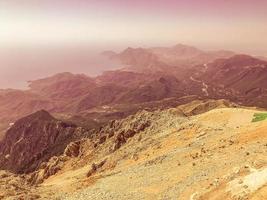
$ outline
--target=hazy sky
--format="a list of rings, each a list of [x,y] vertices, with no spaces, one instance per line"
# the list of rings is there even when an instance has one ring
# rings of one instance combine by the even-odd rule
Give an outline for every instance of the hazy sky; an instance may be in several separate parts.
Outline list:
[[[0,50],[5,53],[0,55],[0,80],[5,79],[4,74],[11,74],[19,68],[23,71],[25,69],[38,72],[38,66],[32,66],[29,68],[26,61],[26,68],[17,63],[13,66],[6,56],[7,54],[12,60],[12,54],[6,53],[5,49],[15,48],[28,46],[38,48],[50,48],[54,46],[77,46],[81,45],[93,48],[121,48],[129,46],[169,46],[178,43],[182,43],[208,49],[227,49],[247,53],[267,56],[267,11],[267,0],[0,0]],[[53,67],[57,69],[49,71],[47,66],[47,74],[63,70],[61,64],[61,68]],[[90,73],[93,66],[88,66],[86,72]],[[75,68],[68,70],[75,72],[85,68],[85,66],[79,70]],[[3,82],[0,81],[0,87],[6,87]],[[1,56],[6,62],[5,64],[1,60]],[[5,82],[11,82],[6,79]]]
[[[35,45],[39,44],[46,45],[52,44],[81,43],[88,43],[91,45],[100,45],[104,46],[115,45],[168,45],[178,43],[184,43],[213,48],[227,48],[262,53],[266,53],[267,39],[266,41],[267,29],[266,23],[267,21],[267,0],[0,0],[0,42],[1,46],[6,45],[31,44]]]

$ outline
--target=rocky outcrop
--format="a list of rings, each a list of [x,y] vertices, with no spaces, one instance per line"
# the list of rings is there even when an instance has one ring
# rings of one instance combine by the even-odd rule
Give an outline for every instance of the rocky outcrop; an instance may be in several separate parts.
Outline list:
[[[77,157],[79,155],[80,151],[80,149],[81,141],[77,141],[75,142],[71,142],[66,148],[64,152],[64,156],[65,155],[69,157]]]
[[[28,180],[32,185],[36,184],[40,184],[41,183],[46,179],[51,176],[57,173],[63,166],[66,159],[64,156],[60,156],[58,157],[54,156],[47,162],[43,162],[39,167],[37,171],[33,172],[30,176],[29,180]]]
[[[106,162],[107,160],[106,159],[98,163],[94,163],[92,164],[90,169],[87,174],[87,177],[89,177],[96,173],[102,166],[103,168],[103,166]]]
[[[109,151],[111,153],[117,150],[124,144],[128,141],[127,140],[133,137],[137,134],[143,131],[151,125],[151,122],[150,113],[143,111],[144,112],[139,112],[135,115],[132,115],[122,120],[114,120],[105,126],[100,128],[99,132],[94,136],[97,137],[92,139],[92,140],[94,144],[94,148],[105,143],[106,142],[110,142],[111,144]]]
[[[130,124],[130,127],[121,131],[116,135],[113,147],[112,147],[111,151],[113,151],[113,152],[120,148],[123,144],[127,142],[127,138],[128,139],[132,137],[136,135],[134,134],[140,133],[140,132],[145,130],[146,128],[150,126],[150,121],[142,121],[138,123],[134,123]]]
[[[0,142],[0,165],[2,169],[6,169],[16,173],[26,173],[34,171],[43,161],[49,160],[52,156],[62,154],[65,148],[69,142],[76,138],[80,137],[84,130],[75,126],[75,125],[58,120],[51,116],[48,112],[42,110],[23,118],[17,121],[7,132],[4,139]],[[72,154],[75,155],[77,154],[76,150],[71,150]]]

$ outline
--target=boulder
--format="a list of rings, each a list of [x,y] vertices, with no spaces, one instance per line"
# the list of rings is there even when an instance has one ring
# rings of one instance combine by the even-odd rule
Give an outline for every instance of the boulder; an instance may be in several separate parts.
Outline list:
[[[79,156],[80,150],[80,148],[81,142],[79,141],[75,142],[71,142],[66,148],[64,152],[64,156],[65,155],[69,157],[75,157]]]

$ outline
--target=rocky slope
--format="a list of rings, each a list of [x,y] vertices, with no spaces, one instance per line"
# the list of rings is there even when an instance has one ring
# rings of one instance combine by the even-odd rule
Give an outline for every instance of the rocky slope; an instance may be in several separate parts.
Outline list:
[[[200,77],[196,77],[202,84],[206,85],[207,92],[209,93],[209,96],[226,98],[236,102],[241,102],[244,104],[253,106],[266,107],[266,103],[264,100],[267,94],[267,79],[266,75],[267,69],[267,62],[250,56],[244,55],[237,55],[228,59],[220,59],[212,63],[206,65],[206,70]]]
[[[21,175],[16,178],[14,184],[18,186],[16,190],[11,189],[9,179],[15,175],[3,172],[8,189],[0,189],[0,194],[5,195],[10,194],[10,199],[25,198],[25,195],[30,195],[37,199],[129,199],[188,199],[192,200],[225,199],[242,199],[257,200],[264,199],[267,190],[266,161],[267,150],[266,145],[267,140],[265,132],[267,128],[266,121],[252,122],[253,114],[263,112],[247,108],[243,108],[224,100],[217,101],[212,100],[208,101],[194,101],[188,104],[165,110],[149,111],[141,111],[122,120],[111,121],[108,125],[104,126],[99,130],[91,133],[89,138],[79,139],[69,144],[62,155],[52,157],[49,161],[42,163],[36,171],[27,175]]]
[[[266,186],[267,181],[266,172],[266,138],[264,132],[267,126],[265,121],[252,124],[253,114],[259,111],[237,108],[218,108],[202,114],[186,118],[180,108],[154,112],[142,112],[128,118],[121,122],[115,122],[101,132],[104,137],[107,133],[107,138],[99,140],[95,146],[89,140],[82,145],[79,157],[75,159],[74,166],[71,160],[67,161],[58,174],[49,178],[41,184],[45,191],[49,188],[59,188],[64,179],[65,187],[61,189],[62,194],[56,196],[63,199],[84,199],[89,197],[93,199],[122,199],[126,198],[135,199],[190,199],[194,200],[201,199],[262,199],[266,193]],[[142,129],[135,129],[134,124],[145,124]],[[112,126],[118,127],[118,131],[109,131]],[[253,177],[262,176],[256,181]],[[78,186],[75,190],[73,185]],[[72,173],[67,172],[72,169]]]
[[[17,121],[8,129],[4,138],[0,143],[0,163],[1,169],[5,169],[17,173],[22,173],[34,171],[38,167],[41,162],[46,161],[51,157],[62,153],[69,142],[77,138],[81,137],[85,130],[79,128],[74,125],[58,120],[51,116],[48,112],[42,110],[23,118]]]

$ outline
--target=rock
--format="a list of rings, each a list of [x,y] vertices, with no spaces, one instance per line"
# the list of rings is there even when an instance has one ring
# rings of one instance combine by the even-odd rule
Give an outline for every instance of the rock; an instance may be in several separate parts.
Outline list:
[[[88,171],[87,176],[88,177],[92,176],[97,170],[97,167],[95,163],[94,162],[91,166],[91,169]]]
[[[143,123],[138,126],[137,130],[139,131],[143,131],[152,124],[148,121],[147,121]]]
[[[33,185],[42,183],[44,180],[53,175],[57,173],[62,167],[64,163],[64,158],[62,157],[52,157],[48,162],[44,163],[43,162],[38,170],[32,173],[29,179],[29,182]]]
[[[80,146],[81,142],[79,141],[75,142],[71,142],[66,148],[64,152],[64,156],[65,155],[69,157],[77,157],[79,155],[80,151]]]
[[[103,136],[99,139],[98,144],[101,144],[105,142],[106,140],[106,136]]]
[[[242,187],[246,189],[250,187],[248,185],[244,185],[244,186]]]
[[[95,163],[94,162],[91,166],[91,168],[88,172],[86,176],[89,177],[93,175],[93,174],[97,172],[97,170],[103,166],[106,162],[107,160],[106,159],[97,164]]]
[[[132,159],[135,161],[136,161],[140,158],[139,157],[136,153],[132,155]]]
[[[112,132],[108,134],[108,138],[110,138],[114,136],[114,132]]]
[[[126,140],[123,134],[121,133],[119,134],[118,134],[115,140],[115,143],[112,149],[113,152],[120,148],[125,142],[126,144]]]
[[[127,138],[133,137],[136,133],[137,132],[131,129],[130,129],[128,130],[124,133],[124,136]]]
[[[93,146],[95,148],[97,148],[98,144],[96,143],[94,143]]]

